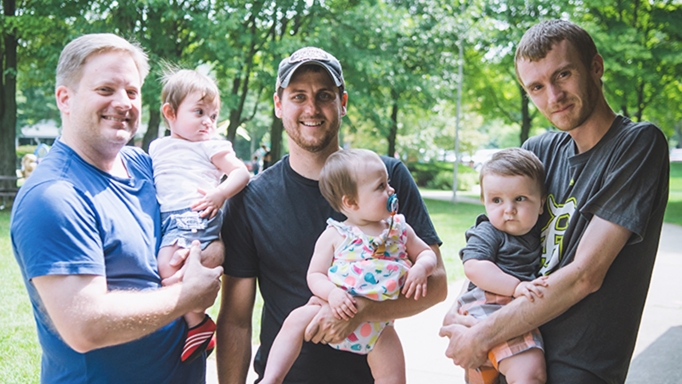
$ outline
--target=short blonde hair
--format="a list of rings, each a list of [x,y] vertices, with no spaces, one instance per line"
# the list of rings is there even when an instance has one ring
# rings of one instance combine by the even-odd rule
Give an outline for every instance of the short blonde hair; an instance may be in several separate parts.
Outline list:
[[[480,172],[479,179],[481,190],[481,200],[484,196],[484,176],[492,174],[502,176],[527,176],[536,183],[542,198],[546,197],[545,174],[544,166],[537,156],[533,152],[520,148],[508,148],[495,153],[490,160],[483,164]]]
[[[358,164],[370,159],[374,159],[381,161],[380,157],[372,151],[364,149],[347,149],[338,151],[329,156],[325,163],[320,174],[319,185],[321,193],[335,211],[340,212],[343,205],[343,197],[345,196],[352,201],[356,201],[358,192],[357,177],[356,169]]]
[[[169,66],[164,70],[162,78],[163,86],[161,96],[161,105],[169,104],[174,113],[176,113],[180,104],[190,94],[196,92],[200,92],[203,100],[209,103],[216,103],[217,107],[220,108],[220,97],[219,90],[215,82],[207,76],[202,74],[195,70],[176,68]],[[164,120],[167,126],[169,124],[164,115]]]
[[[140,81],[142,84],[149,71],[148,57],[138,43],[132,43],[125,39],[116,35],[110,33],[85,34],[73,40],[65,46],[60,55],[57,67],[56,76],[56,87],[66,86],[74,89],[81,79],[82,75],[82,69],[88,58],[92,55],[115,51],[125,52],[129,54],[135,63],[140,75]]]

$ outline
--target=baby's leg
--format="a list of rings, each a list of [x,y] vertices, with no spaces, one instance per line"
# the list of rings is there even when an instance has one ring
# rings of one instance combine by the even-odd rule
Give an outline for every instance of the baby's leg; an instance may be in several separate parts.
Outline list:
[[[183,264],[177,266],[173,266],[169,263],[176,251],[184,250],[176,245],[162,247],[160,250],[157,257],[157,261],[160,277],[164,279],[172,276],[180,270]],[[192,328],[198,325],[203,321],[205,316],[204,312],[188,312],[184,317],[189,327]]]
[[[294,310],[288,315],[283,324],[273,343],[267,360],[263,379],[260,384],[282,383],[286,375],[300,353],[304,337],[305,330],[321,307],[317,305],[308,304]]]
[[[165,246],[160,249],[157,256],[157,261],[159,273],[161,278],[164,279],[169,277],[176,273],[180,269],[182,265],[178,266],[171,266],[170,262],[172,258],[173,254],[181,248],[176,245],[171,245],[169,246]]]
[[[368,362],[376,384],[406,384],[405,362],[403,350],[398,336],[393,326],[386,326],[381,333],[374,348],[368,353]]]
[[[545,360],[543,351],[538,348],[532,348],[523,352],[504,359],[499,362],[499,371],[505,375],[508,384],[521,383],[537,383],[542,384],[546,382],[546,371]]]

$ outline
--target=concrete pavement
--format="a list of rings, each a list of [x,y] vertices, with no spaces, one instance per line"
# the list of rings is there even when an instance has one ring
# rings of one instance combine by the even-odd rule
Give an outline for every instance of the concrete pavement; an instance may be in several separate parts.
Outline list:
[[[664,224],[657,258],[634,354],[626,384],[651,384],[682,383],[682,301],[682,240],[682,227],[671,224]],[[437,336],[444,315],[454,302],[463,282],[455,281],[450,283],[448,297],[446,301],[410,318],[397,320],[395,325],[405,351],[408,383],[413,384],[463,383],[463,370],[455,366],[443,355],[448,341]],[[216,384],[215,359],[212,355],[208,362],[207,384]],[[424,192],[424,198],[451,200],[452,192]],[[252,383],[256,376],[251,372],[246,383]]]

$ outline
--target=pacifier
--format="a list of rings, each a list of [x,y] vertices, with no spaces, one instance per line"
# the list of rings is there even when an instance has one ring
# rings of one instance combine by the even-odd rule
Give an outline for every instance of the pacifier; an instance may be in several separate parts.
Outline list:
[[[387,203],[386,207],[388,211],[392,214],[393,214],[397,213],[399,204],[397,194],[393,193],[395,194],[390,195],[387,201]]]

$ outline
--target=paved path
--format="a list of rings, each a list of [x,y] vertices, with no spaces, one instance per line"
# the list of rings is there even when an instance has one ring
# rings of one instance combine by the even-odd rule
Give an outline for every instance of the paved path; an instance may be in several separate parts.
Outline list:
[[[661,241],[631,367],[626,384],[651,384],[682,383],[682,302],[682,227],[671,224],[664,224]],[[443,302],[413,317],[396,321],[396,328],[405,349],[408,384],[458,384],[463,383],[463,371],[454,365],[443,355],[448,341],[437,336],[444,315],[451,306],[460,290],[462,281],[455,281],[450,283],[448,298]],[[451,200],[452,192],[426,192],[423,197],[446,200]],[[207,383],[216,384],[215,361],[213,356],[208,363],[208,374]],[[252,384],[255,376],[252,372],[247,382]],[[470,199],[466,202],[476,203],[477,199]],[[466,198],[459,197],[460,202]]]

